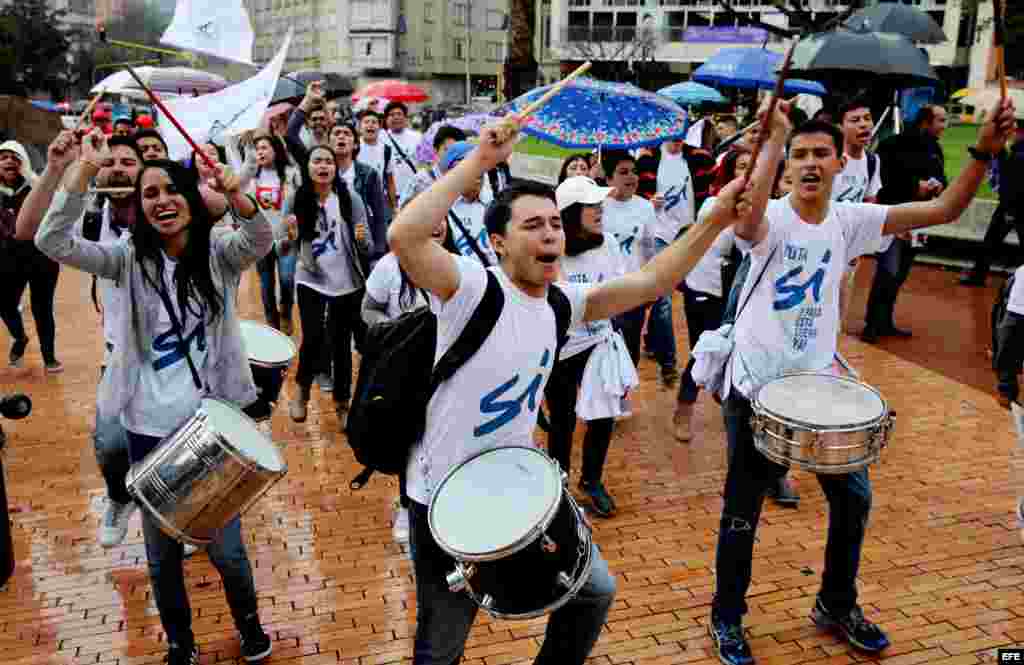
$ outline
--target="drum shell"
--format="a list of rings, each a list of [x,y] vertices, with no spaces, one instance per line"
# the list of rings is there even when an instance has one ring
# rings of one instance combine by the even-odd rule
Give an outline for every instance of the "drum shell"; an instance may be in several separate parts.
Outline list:
[[[286,466],[277,472],[265,469],[249,459],[211,426],[208,417],[200,410],[129,471],[126,481],[128,491],[156,521],[162,530],[171,537],[190,544],[205,545],[214,541],[219,531],[235,518],[246,511],[287,472]]]
[[[259,399],[269,404],[275,404],[278,400],[287,374],[289,363],[277,364],[278,365],[258,362],[250,359],[250,367],[253,379],[258,391]]]
[[[793,465],[816,474],[843,474],[859,470],[879,460],[882,448],[886,447],[893,425],[893,419],[883,398],[883,412],[877,418],[854,425],[839,427],[819,426],[774,413],[762,407],[755,396],[751,403],[753,414],[751,422],[755,446],[759,452],[772,461],[785,466]],[[861,384],[873,391],[881,398],[877,391],[865,384]]]

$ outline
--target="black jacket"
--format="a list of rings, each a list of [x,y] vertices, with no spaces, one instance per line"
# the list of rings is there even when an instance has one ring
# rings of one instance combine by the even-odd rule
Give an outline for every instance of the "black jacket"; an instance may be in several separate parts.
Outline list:
[[[877,153],[881,161],[881,173],[882,187],[878,196],[878,202],[884,204],[898,204],[919,200],[918,191],[920,182],[935,178],[946,187],[948,183],[945,173],[944,155],[939,141],[930,135],[914,130],[909,130],[901,134],[890,137],[880,144]]]

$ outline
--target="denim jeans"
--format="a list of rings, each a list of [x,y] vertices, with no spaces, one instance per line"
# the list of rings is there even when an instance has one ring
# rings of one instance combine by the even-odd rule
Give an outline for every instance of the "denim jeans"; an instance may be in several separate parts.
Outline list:
[[[106,483],[108,498],[118,503],[127,504],[132,502],[132,496],[128,493],[125,483],[130,466],[127,435],[121,423],[119,415],[103,418],[97,405],[93,437],[95,458]],[[101,368],[100,375],[102,376],[105,368]]]
[[[789,470],[769,460],[755,449],[750,421],[752,414],[750,402],[733,389],[722,407],[728,441],[729,462],[725,488],[725,501],[721,518],[716,557],[716,591],[712,607],[721,619],[737,623],[747,610],[745,595],[751,582],[753,550],[757,526],[765,493]],[[871,502],[871,492],[867,470],[847,474],[817,476],[829,505],[829,523],[823,575],[818,597],[830,612],[841,615],[847,613],[857,602],[856,580]]]
[[[191,610],[184,578],[182,544],[161,531],[155,520],[144,509],[142,522],[150,580],[155,600],[168,643],[188,648],[194,644],[194,636],[191,629]],[[240,518],[235,518],[222,530],[218,539],[206,547],[207,555],[220,574],[225,593],[236,627],[239,631],[258,615],[257,597],[250,563],[242,540]],[[160,443],[159,438],[128,432],[129,452],[133,462],[139,461]]]
[[[659,365],[663,366],[675,367],[677,356],[676,344],[673,326],[672,299],[672,294],[660,297],[650,305],[650,318],[647,325],[646,346],[654,355]],[[655,239],[655,256],[670,245],[661,239]]]
[[[259,275],[262,300],[267,323],[275,327],[279,327],[281,317],[278,307],[275,279],[275,271],[279,279],[281,292],[280,305],[282,309],[290,314],[295,298],[295,276],[297,264],[297,253],[293,251],[287,254],[281,255],[275,247],[263,258],[257,262],[257,271]]]
[[[409,509],[410,529],[410,546],[416,580],[417,620],[413,661],[414,665],[454,665],[461,660],[478,607],[466,592],[452,593],[448,587],[445,576],[454,569],[455,561],[442,550],[432,537],[428,522],[428,507],[413,500]],[[543,646],[533,663],[540,665],[582,665],[596,642],[614,599],[616,584],[605,562],[594,544],[592,572],[589,579],[574,598],[549,616]]]

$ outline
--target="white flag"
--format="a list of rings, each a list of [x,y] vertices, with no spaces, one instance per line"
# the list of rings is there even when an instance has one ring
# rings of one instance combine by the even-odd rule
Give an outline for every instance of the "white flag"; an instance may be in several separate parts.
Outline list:
[[[240,0],[221,0],[215,3],[208,0],[177,0],[173,20],[159,41],[164,44],[221,58],[253,65],[252,56],[254,33],[247,13]]]
[[[256,75],[242,82],[213,93],[196,97],[185,97],[164,101],[164,105],[197,143],[212,141],[222,143],[224,137],[239,134],[247,130],[258,128],[274,94],[293,34],[290,30],[281,48],[274,58]],[[190,146],[164,114],[160,114],[159,128],[167,144],[172,159],[183,159],[190,156]]]

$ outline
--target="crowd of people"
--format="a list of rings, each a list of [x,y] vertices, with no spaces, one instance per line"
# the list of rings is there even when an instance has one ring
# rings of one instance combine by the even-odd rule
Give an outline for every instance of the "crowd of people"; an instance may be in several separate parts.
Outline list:
[[[126,472],[194,413],[205,395],[227,400],[257,418],[271,411],[258,397],[241,337],[236,299],[243,272],[256,269],[266,325],[301,339],[287,413],[294,422],[306,421],[314,386],[332,397],[339,435],[344,437],[353,396],[353,353],[361,353],[369,329],[425,306],[437,317],[436,359],[455,343],[490,289],[500,288],[505,300],[492,333],[428,402],[423,436],[409,453],[395,506],[394,537],[408,542],[416,580],[417,614],[414,663],[448,665],[459,662],[478,606],[471,597],[452,593],[445,579],[453,561],[438,544],[427,520],[430,502],[447,472],[482,450],[531,443],[543,406],[548,454],[569,474],[577,420],[586,423],[578,490],[591,514],[610,519],[618,510],[603,471],[620,419],[631,417],[639,363],[653,358],[661,387],[677,391],[672,430],[681,444],[692,440],[694,407],[703,388],[723,405],[728,463],[716,559],[716,591],[708,627],[719,658],[728,665],[754,662],[743,626],[757,524],[765,496],[791,506],[800,502],[782,467],[755,450],[751,422],[753,393],[771,379],[793,371],[844,372],[837,345],[859,256],[878,255],[863,339],[906,334],[893,325],[893,303],[913,261],[915,230],[955,220],[970,203],[995,159],[1005,175],[1024,138],[1020,128],[1008,158],[1003,149],[1016,127],[1010,102],[990,113],[960,177],[948,183],[937,141],[945,122],[941,107],[925,107],[912,129],[869,152],[873,120],[869,103],[850,99],[807,121],[786,102],[759,110],[764,123],[734,139],[739,125],[725,117],[693,135],[635,151],[605,150],[565,158],[555,187],[512,179],[508,164],[520,127],[508,117],[483,129],[476,143],[452,125],[436,131],[434,164],[415,163],[422,135],[408,127],[409,109],[399,101],[343,119],[315,82],[292,114],[219,145],[207,142],[184,163],[171,160],[159,130],[121,125],[62,132],[49,147],[45,171],[35,176],[18,142],[0,143],[2,314],[13,340],[9,363],[20,365],[30,342],[18,309],[27,284],[46,372],[58,372],[53,300],[61,264],[92,274],[103,345],[94,436],[96,459],[107,485],[107,505],[96,537],[105,548],[121,544],[136,508],[125,486]],[[868,653],[884,650],[890,641],[857,605],[856,577],[872,499],[867,470],[818,477],[830,507],[824,573],[812,619]],[[597,640],[616,591],[616,580],[595,544],[590,575],[573,599],[551,614],[537,663],[582,664]],[[182,562],[189,552],[142,512],[150,579],[173,665],[199,663]],[[220,574],[246,661],[263,660],[273,646],[263,629],[240,519],[235,519],[205,551]],[[680,290],[690,345],[729,326],[733,349],[717,386],[691,357],[680,369],[672,302]],[[1024,335],[1024,288],[1014,303],[1005,335]],[[1005,370],[999,388],[1007,403],[1017,399],[1016,374]],[[1002,228],[1017,218],[1010,204],[999,212]],[[732,141],[717,156],[707,138]],[[968,281],[981,281],[987,268],[981,259]],[[1021,359],[1003,351],[1003,367]],[[562,336],[559,306],[568,316]]]

